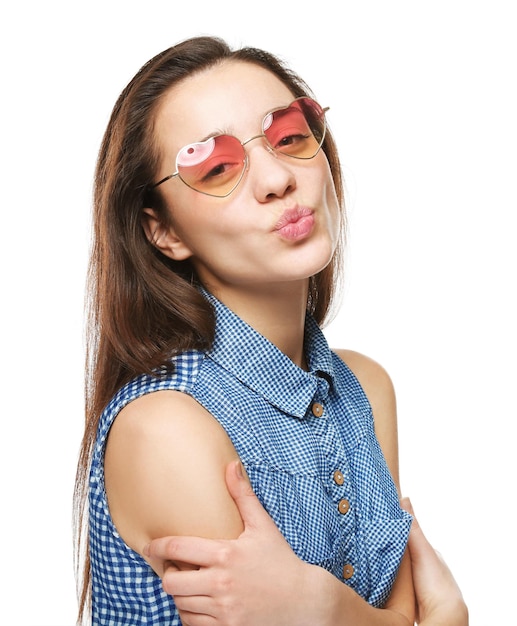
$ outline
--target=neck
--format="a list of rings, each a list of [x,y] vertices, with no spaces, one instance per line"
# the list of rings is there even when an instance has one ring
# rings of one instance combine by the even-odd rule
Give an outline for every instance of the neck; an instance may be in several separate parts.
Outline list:
[[[304,336],[306,307],[308,292],[308,280],[303,280],[295,283],[268,285],[261,288],[256,286],[234,288],[233,286],[214,289],[207,287],[216,297],[248,324],[265,337],[285,354],[296,364],[304,369],[307,369],[304,352]]]

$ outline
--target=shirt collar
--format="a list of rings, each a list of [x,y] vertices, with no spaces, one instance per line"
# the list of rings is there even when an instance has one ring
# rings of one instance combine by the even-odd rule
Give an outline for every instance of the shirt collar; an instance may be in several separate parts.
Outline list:
[[[211,294],[203,290],[205,296],[213,306],[216,314],[216,329],[213,347],[208,353],[209,357],[233,375],[240,381],[280,410],[300,418],[304,417],[317,391],[319,399],[323,400],[334,381],[334,372],[331,352],[322,331],[311,316],[307,314],[305,330],[305,351],[310,371],[306,372],[296,365],[272,343],[246,323]]]

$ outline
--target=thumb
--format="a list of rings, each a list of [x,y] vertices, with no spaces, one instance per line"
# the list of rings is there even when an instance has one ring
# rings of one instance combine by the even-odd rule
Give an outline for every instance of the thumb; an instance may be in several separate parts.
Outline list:
[[[274,524],[269,515],[265,510],[256,496],[246,475],[243,467],[240,461],[234,461],[227,466],[226,471],[226,483],[230,494],[235,502],[241,516],[245,529],[255,528],[269,524]]]
[[[418,526],[419,528],[419,524],[416,518],[414,510],[411,501],[409,497],[403,497],[400,501],[401,508],[410,514],[413,518],[412,526],[411,527],[412,529]]]
[[[430,554],[436,554],[434,549],[427,539],[415,515],[410,499],[406,497],[401,499],[401,507],[413,516],[413,521],[411,527],[409,538],[409,549],[412,562],[418,562],[424,560],[429,557]]]

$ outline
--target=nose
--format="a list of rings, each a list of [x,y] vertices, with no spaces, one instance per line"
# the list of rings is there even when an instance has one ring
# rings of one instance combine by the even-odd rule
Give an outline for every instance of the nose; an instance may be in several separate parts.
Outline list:
[[[251,139],[263,139],[259,142],[255,142],[251,145],[247,146],[248,160],[248,173],[255,195],[259,201],[264,202],[275,197],[282,197],[296,187],[296,181],[293,170],[288,161],[292,160],[274,151],[267,142],[264,135],[259,135]]]

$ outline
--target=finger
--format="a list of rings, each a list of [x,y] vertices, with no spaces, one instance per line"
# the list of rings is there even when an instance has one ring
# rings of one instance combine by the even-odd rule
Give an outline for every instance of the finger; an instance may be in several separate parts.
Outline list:
[[[401,507],[413,516],[413,520],[411,528],[412,531],[416,531],[413,534],[419,533],[424,534],[422,529],[416,516],[411,502],[409,497],[405,497],[400,500]]]
[[[162,581],[162,585],[165,591],[176,599],[188,597],[207,597],[211,596],[214,588],[213,577],[210,576],[209,570],[192,570],[180,572],[170,569],[165,572]]]
[[[409,497],[405,497],[401,498],[400,503],[401,507],[407,512],[414,516],[414,512],[413,507],[411,501]]]
[[[217,561],[216,556],[220,548],[218,540],[214,540],[195,537],[172,536],[159,538],[153,540],[143,548],[143,554],[151,559],[160,559],[164,561],[171,561],[174,563],[187,563],[199,567],[208,567]]]
[[[176,595],[174,597],[174,601],[177,608],[182,614],[197,615],[205,615],[213,618],[215,617],[214,602],[212,598],[205,596],[182,596]]]
[[[226,471],[226,482],[229,492],[236,504],[244,524],[245,528],[257,528],[261,526],[273,525],[276,530],[276,526],[254,493],[240,461],[234,461],[227,466]]]
[[[212,616],[203,614],[198,614],[193,612],[183,611],[179,611],[182,626],[215,626],[217,623],[216,619]]]
[[[436,559],[436,551],[427,539],[415,515],[410,499],[406,497],[401,499],[401,507],[413,516],[413,521],[410,532],[408,545],[412,561],[419,561],[431,557]]]

